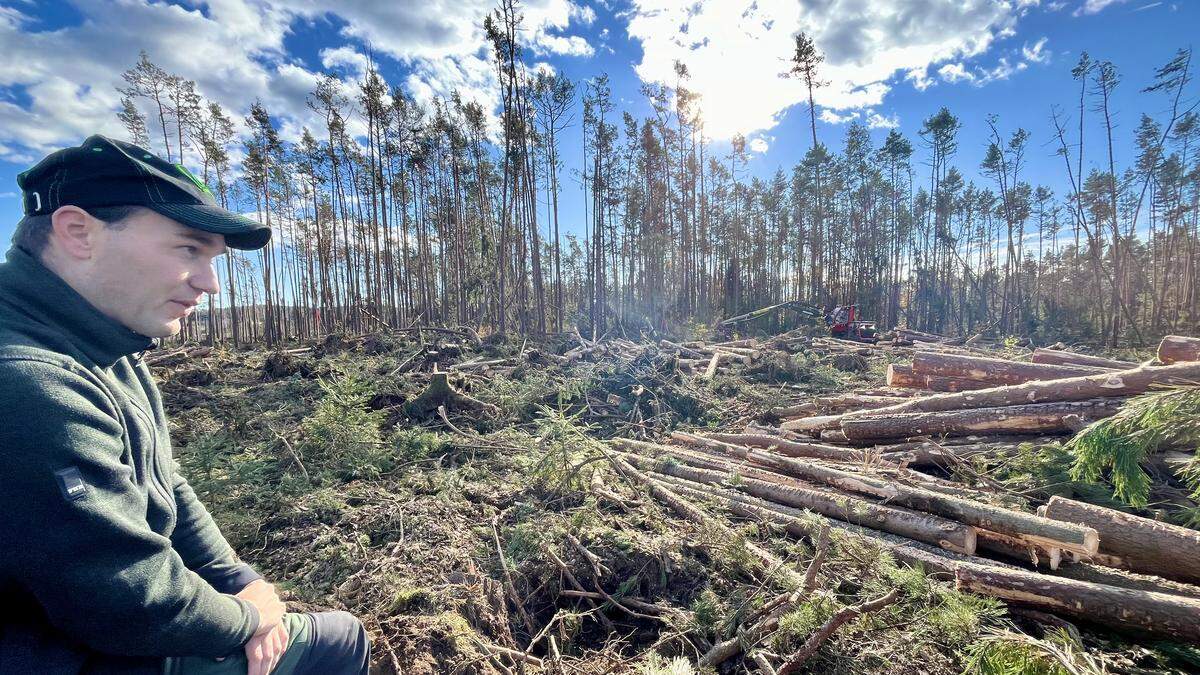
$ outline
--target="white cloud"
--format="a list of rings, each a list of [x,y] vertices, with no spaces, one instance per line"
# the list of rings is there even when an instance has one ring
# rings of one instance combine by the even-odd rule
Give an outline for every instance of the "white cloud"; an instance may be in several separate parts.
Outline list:
[[[492,111],[498,103],[496,80],[482,28],[483,18],[496,6],[494,0],[428,0],[385,3],[363,0],[186,0],[183,6],[151,0],[75,0],[81,23],[51,31],[29,30],[32,20],[16,8],[0,7],[0,42],[5,48],[5,59],[0,62],[0,92],[18,90],[29,96],[22,105],[0,96],[0,159],[38,157],[51,149],[78,142],[89,133],[125,134],[116,119],[122,71],[136,63],[141,48],[163,69],[195,81],[202,96],[221,104],[238,122],[257,98],[279,122],[284,138],[296,139],[303,125],[318,128],[323,124],[305,103],[320,75],[285,53],[284,40],[297,22],[329,20],[340,27],[345,43],[330,45],[319,53],[323,68],[344,70],[343,92],[352,98],[367,61],[363,51],[398,61],[410,74],[404,85],[422,103],[458,90],[464,101],[477,101]],[[594,22],[595,12],[570,0],[528,0],[522,4],[522,39],[545,53],[588,55],[592,49],[584,39],[567,33],[573,25]],[[362,123],[350,115],[351,132]]]
[[[748,144],[749,150],[753,153],[761,154],[766,152],[769,147],[769,143],[764,139],[760,137],[755,137]]]
[[[1043,37],[1031,46],[1027,45],[1023,45],[1022,50],[1022,56],[1026,61],[1036,63],[1048,63],[1051,57],[1051,52],[1044,48],[1049,38]]]
[[[969,71],[963,63],[952,63],[941,66],[937,71],[942,80],[952,84],[962,82],[969,83],[978,87],[994,81],[1005,80],[1018,72],[1025,70],[1028,66],[1028,62],[1020,61],[1014,65],[1005,57],[1000,57],[994,67],[987,69],[977,68]]]
[[[595,21],[596,17],[595,11],[589,6],[572,4],[570,8],[570,15],[572,19],[584,25],[590,25]]]
[[[964,64],[960,63],[951,63],[942,66],[937,71],[942,80],[952,84],[963,81],[972,82],[976,79],[972,73],[966,70]]]
[[[893,115],[889,117],[884,116],[875,111],[871,111],[867,113],[866,121],[868,128],[895,128],[899,126],[899,121],[897,116]]]
[[[594,54],[594,50],[586,40],[579,36],[560,36],[543,34],[532,45],[534,53],[538,55],[551,54],[556,54],[572,56],[590,56]]]
[[[928,67],[921,67],[909,70],[905,75],[904,79],[911,82],[914,88],[919,91],[924,91],[928,88],[936,83],[933,79],[928,76]]]
[[[977,84],[982,85],[992,81],[1005,80],[1018,72],[1025,70],[1028,66],[1027,62],[1021,61],[1014,65],[1010,63],[1006,57],[1001,57],[998,61],[996,66],[989,70],[984,71],[983,76],[978,79]]]
[[[1073,12],[1073,16],[1092,15],[1101,12],[1110,5],[1121,4],[1129,0],[1084,0],[1086,1]]]
[[[692,75],[688,88],[701,94],[706,132],[719,139],[772,127],[786,109],[808,98],[801,80],[787,77],[796,31],[810,35],[826,58],[819,75],[830,84],[815,91],[817,105],[837,112],[879,105],[899,73],[919,88],[928,87],[927,67],[983,54],[998,37],[1011,34],[1025,4],[985,0],[945,0],[903,3],[869,2],[865,0],[760,0],[756,2],[727,0],[632,0],[628,29],[630,37],[640,42],[645,55],[635,69],[642,80],[675,84],[674,61],[686,62]]]
[[[320,50],[319,55],[323,67],[332,70],[343,69],[352,74],[357,78],[363,78],[370,65],[370,60],[352,46],[344,45],[336,48],[327,48]]]
[[[840,114],[829,108],[823,108],[818,116],[821,121],[831,124],[842,124],[853,120],[859,118],[859,112],[854,110]]]

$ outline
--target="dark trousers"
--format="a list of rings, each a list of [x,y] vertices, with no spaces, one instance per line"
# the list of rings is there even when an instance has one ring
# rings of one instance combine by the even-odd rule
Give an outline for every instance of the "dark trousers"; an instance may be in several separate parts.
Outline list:
[[[359,620],[346,611],[325,612],[285,615],[284,622],[289,634],[289,642],[286,652],[271,675],[367,675],[370,658],[370,646],[366,632]],[[246,675],[247,660],[243,651],[220,660],[198,657],[172,658],[165,660],[162,675]]]

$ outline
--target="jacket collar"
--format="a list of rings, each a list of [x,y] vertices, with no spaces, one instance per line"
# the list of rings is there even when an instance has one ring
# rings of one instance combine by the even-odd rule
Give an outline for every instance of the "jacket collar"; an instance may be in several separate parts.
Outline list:
[[[20,311],[36,321],[64,333],[92,361],[105,368],[112,366],[120,358],[150,349],[157,345],[153,339],[135,332],[98,310],[60,277],[23,249],[13,246],[7,254],[7,262],[0,265],[0,299],[9,301]]]

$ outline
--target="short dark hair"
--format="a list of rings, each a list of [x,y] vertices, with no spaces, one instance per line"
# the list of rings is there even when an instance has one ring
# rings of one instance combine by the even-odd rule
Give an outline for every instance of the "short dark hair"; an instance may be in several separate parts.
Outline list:
[[[40,256],[47,244],[52,226],[52,214],[25,215],[17,224],[12,239],[13,245],[36,257]],[[107,228],[122,229],[124,220],[142,211],[146,207],[118,205],[120,206],[92,207],[83,209],[93,217],[104,222]]]

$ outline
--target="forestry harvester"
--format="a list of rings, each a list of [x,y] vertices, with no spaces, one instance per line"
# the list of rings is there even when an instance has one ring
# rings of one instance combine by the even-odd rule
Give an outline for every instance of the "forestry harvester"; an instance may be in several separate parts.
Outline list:
[[[863,342],[875,343],[877,339],[875,323],[870,321],[857,320],[857,305],[836,306],[833,311],[826,316],[826,321],[832,337]]]

